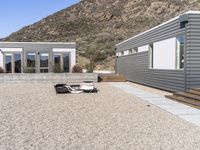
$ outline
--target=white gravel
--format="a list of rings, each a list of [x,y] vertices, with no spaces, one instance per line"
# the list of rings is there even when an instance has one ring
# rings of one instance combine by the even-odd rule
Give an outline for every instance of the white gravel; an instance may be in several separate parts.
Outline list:
[[[98,94],[82,94],[74,95],[70,94],[62,95],[56,95],[52,84],[47,84],[0,84],[0,150],[75,150],[109,150],[111,149],[116,150],[120,149],[129,150],[138,150],[145,149],[150,150],[187,149],[200,149],[200,128],[189,123],[154,106],[147,107],[148,103],[144,102],[137,98],[124,92],[112,87],[105,83],[95,85],[101,90]]]

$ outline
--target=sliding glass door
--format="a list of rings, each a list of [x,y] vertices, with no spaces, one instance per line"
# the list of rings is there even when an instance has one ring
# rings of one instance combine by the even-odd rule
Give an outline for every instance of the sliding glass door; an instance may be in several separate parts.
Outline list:
[[[14,72],[17,73],[21,73],[21,54],[14,54]]]
[[[5,54],[5,62],[4,60],[5,66],[5,72],[8,73],[21,73],[21,66],[22,68],[21,63],[21,53],[10,53],[8,54],[9,53]]]
[[[63,71],[66,72],[70,72],[70,61],[69,54],[63,54]]]
[[[5,54],[5,72],[8,73],[12,73],[12,54]]]
[[[54,53],[53,60],[54,58],[54,66],[53,71],[56,73],[66,72],[70,72],[70,53]]]
[[[61,65],[61,55],[57,54],[55,54],[54,57],[54,65],[53,72],[56,73],[61,73],[62,72]]]

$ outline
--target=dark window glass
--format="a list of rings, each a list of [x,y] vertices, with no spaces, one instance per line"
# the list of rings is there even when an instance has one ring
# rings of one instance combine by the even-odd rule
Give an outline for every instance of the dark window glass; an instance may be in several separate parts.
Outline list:
[[[150,44],[149,47],[149,55],[150,59],[149,57],[150,63],[149,65],[151,66],[149,66],[152,70],[153,66],[153,44]]]
[[[180,27],[181,29],[184,28],[185,28],[185,27],[188,22],[189,21],[184,21],[180,23]]]
[[[27,66],[28,68],[32,68],[35,67],[35,56],[36,58],[35,53],[28,53],[27,56]]]
[[[14,54],[14,58],[15,68],[15,73],[21,73],[21,54]]]
[[[41,54],[40,57],[40,67],[48,67],[48,63],[49,55],[47,54]]]
[[[60,64],[61,62],[61,56],[59,55],[54,55],[54,63],[56,64]]]
[[[12,55],[5,55],[5,69],[6,73],[12,73]]]
[[[40,72],[43,73],[48,73],[48,69],[40,69]]]
[[[29,73],[35,73],[36,72],[35,68],[36,64],[36,54],[34,53],[28,53],[27,56],[27,68],[26,72]]]
[[[63,57],[63,71],[65,72],[69,72],[70,71],[69,64],[70,66],[69,59],[69,54],[64,54]]]
[[[61,65],[61,55],[54,55],[54,68],[53,68],[55,73],[61,73],[62,72]]]
[[[180,35],[182,36],[177,37],[177,52],[178,50],[177,62],[178,66],[176,67],[180,69],[184,68],[184,50],[185,40],[184,35]]]

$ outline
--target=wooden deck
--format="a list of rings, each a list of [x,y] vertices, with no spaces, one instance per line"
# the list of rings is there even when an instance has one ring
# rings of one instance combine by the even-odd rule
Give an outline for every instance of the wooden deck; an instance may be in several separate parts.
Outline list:
[[[111,74],[99,74],[98,77],[98,81],[101,82],[126,82],[127,81],[125,77],[121,75]]]

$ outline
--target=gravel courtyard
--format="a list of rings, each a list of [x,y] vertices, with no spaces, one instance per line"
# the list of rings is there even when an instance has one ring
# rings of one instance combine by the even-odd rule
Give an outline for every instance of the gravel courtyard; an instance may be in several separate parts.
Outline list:
[[[143,149],[147,150],[190,149],[195,150],[200,148],[200,128],[181,119],[152,105],[148,106],[148,103],[115,88],[106,83],[101,83],[96,85],[100,91],[98,94],[74,94],[56,95],[52,84],[30,84],[0,84],[0,150],[86,150],[116,150],[120,149],[127,150],[139,150]]]

